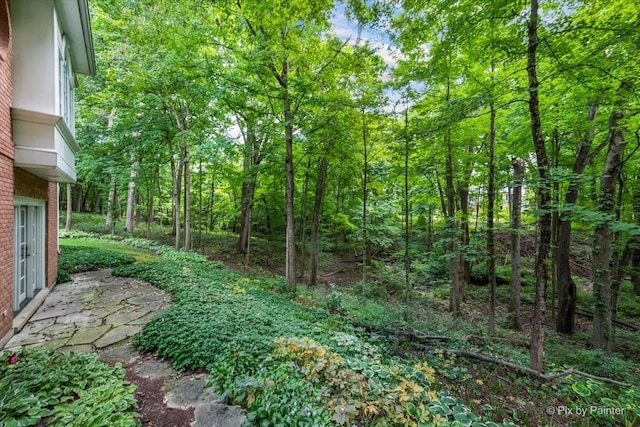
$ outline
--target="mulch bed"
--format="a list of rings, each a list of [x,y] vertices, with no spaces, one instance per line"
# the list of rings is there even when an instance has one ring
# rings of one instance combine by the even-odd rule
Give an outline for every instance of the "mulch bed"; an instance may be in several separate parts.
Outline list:
[[[189,427],[195,418],[194,413],[194,408],[182,409],[169,408],[164,404],[165,390],[163,389],[164,379],[160,378],[155,379],[142,377],[136,374],[133,370],[133,365],[125,366],[126,372],[125,379],[130,382],[136,385],[135,397],[138,402],[141,425],[151,427]]]

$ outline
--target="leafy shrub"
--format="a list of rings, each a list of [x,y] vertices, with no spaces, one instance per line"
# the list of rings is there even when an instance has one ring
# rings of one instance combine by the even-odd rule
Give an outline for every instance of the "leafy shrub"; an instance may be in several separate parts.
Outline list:
[[[66,354],[39,348],[20,349],[14,356],[7,352],[0,354],[0,425],[8,427],[13,426],[41,425],[58,426],[134,426],[139,425],[135,411],[137,404],[133,394],[136,387],[123,380],[125,373],[121,366],[110,367],[99,362],[94,355],[74,353]]]
[[[57,283],[64,283],[71,279],[71,274],[84,271],[89,271],[104,268],[109,268],[124,264],[133,263],[135,259],[128,255],[112,251],[91,247],[75,247],[68,246],[62,247],[58,259],[58,270]]]

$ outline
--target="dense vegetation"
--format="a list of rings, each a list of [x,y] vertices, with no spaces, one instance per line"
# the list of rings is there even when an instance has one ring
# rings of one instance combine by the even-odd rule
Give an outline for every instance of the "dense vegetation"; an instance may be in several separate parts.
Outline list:
[[[323,288],[300,287],[294,298],[282,278],[256,268],[240,274],[195,253],[171,250],[144,239],[108,235],[97,242],[122,242],[161,253],[161,262],[128,264],[115,268],[115,274],[135,276],[170,292],[176,305],[149,324],[135,340],[138,349],[169,357],[177,368],[185,370],[201,369],[211,373],[211,382],[226,401],[244,406],[255,425],[342,425],[354,423],[365,425],[412,425],[420,420],[438,421],[445,425],[457,421],[498,422],[508,421],[518,425],[588,425],[632,425],[640,419],[636,402],[640,394],[637,386],[620,386],[572,374],[546,383],[504,366],[476,362],[448,352],[460,350],[481,353],[520,365],[527,365],[526,333],[510,334],[493,342],[482,337],[483,301],[487,295],[487,287],[472,287],[467,297],[471,321],[468,325],[446,315],[449,288],[445,282],[419,294],[410,310],[390,295],[384,281],[384,268],[376,274],[378,285]],[[636,360],[604,356],[602,352],[582,349],[589,338],[585,330],[570,341],[550,332],[547,345],[549,373],[556,374],[570,368],[632,384],[640,382],[640,371]],[[617,408],[623,415],[592,413],[582,415],[544,412],[548,408]],[[234,237],[228,235],[207,235],[209,245],[222,252]],[[625,353],[633,356],[638,350],[637,333],[620,331],[620,336],[629,341]],[[101,217],[75,216],[77,227],[91,229]],[[255,241],[255,251],[267,260],[272,246]],[[508,288],[498,287],[498,301],[508,300]],[[533,299],[533,286],[524,286],[525,299]],[[629,303],[627,310],[631,313],[638,307]]]
[[[88,231],[151,238],[185,251],[195,250],[239,268],[282,275],[293,298],[304,284],[328,299],[324,305],[377,334],[382,326],[408,358],[445,342],[451,349],[482,342],[473,352],[530,367],[539,377],[567,366],[636,383],[637,366],[627,364],[637,354],[640,295],[640,165],[637,154],[640,143],[638,43],[640,39],[639,0],[477,1],[259,0],[206,2],[190,0],[94,0],[92,18],[99,73],[78,83],[78,183],[61,192],[68,208],[67,229],[73,229],[72,211],[104,215]],[[458,394],[473,403],[475,392],[458,383]],[[488,389],[498,398],[515,397],[493,383]],[[614,386],[600,397],[625,400]],[[311,347],[330,345],[315,336]],[[436,333],[441,339],[415,338]],[[343,357],[334,347],[320,347]]]
[[[137,403],[133,394],[135,387],[123,380],[125,373],[121,366],[109,367],[98,361],[95,355],[76,353],[67,354],[38,347],[21,349],[15,353],[5,352],[0,353],[0,425],[7,427],[42,425],[65,427],[104,426],[130,427],[139,425],[136,411]]]

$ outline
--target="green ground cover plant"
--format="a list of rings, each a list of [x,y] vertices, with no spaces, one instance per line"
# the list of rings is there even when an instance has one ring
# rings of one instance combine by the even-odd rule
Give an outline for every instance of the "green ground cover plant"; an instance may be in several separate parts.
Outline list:
[[[135,387],[123,379],[126,371],[119,365],[110,367],[98,361],[94,355],[75,353],[62,353],[40,348],[26,348],[13,353],[7,351],[0,353],[0,426],[11,427],[36,425],[85,427],[90,426],[128,427],[140,425],[136,411],[137,403],[133,394]]]
[[[103,268],[110,268],[122,264],[132,263],[136,260],[132,255],[111,250],[103,249],[99,247],[85,246],[70,246],[62,244],[58,260],[58,268],[57,283],[63,283],[71,280],[71,274]]]
[[[159,356],[171,358],[175,367],[182,370],[203,369],[211,373],[211,381],[226,401],[244,406],[248,412],[248,421],[254,425],[286,425],[307,426],[344,425],[497,425],[475,414],[457,399],[442,390],[428,364],[397,358],[388,351],[385,341],[374,334],[367,334],[323,308],[305,307],[291,302],[288,295],[277,294],[273,290],[282,288],[281,279],[255,279],[234,272],[193,254],[164,249],[162,263],[124,265],[114,269],[114,274],[139,278],[168,291],[176,303],[147,325],[133,341],[140,351],[156,351]]]

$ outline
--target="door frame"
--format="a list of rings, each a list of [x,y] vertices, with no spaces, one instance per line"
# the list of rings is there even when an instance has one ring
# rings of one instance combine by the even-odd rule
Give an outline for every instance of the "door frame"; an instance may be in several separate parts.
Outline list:
[[[46,237],[46,223],[45,225],[46,201],[17,196],[14,199],[14,248],[13,252],[14,258],[13,304],[14,312],[20,311],[22,305],[36,294],[39,290],[44,288],[45,280],[45,259]],[[19,231],[20,221],[19,214],[15,215],[20,207],[27,207],[26,222],[26,240],[31,243],[30,255],[26,261],[27,279],[26,288],[26,301],[20,301],[19,286],[19,262],[21,258],[20,250]]]

